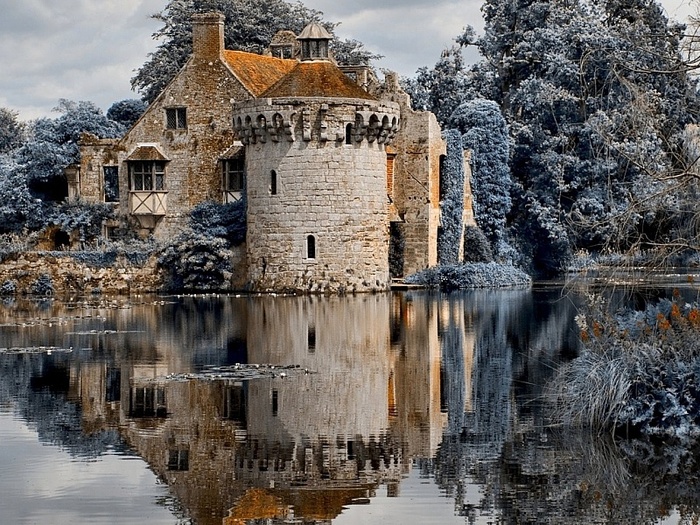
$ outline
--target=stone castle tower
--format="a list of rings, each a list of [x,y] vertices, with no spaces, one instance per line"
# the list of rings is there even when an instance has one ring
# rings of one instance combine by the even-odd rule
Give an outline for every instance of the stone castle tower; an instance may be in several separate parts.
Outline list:
[[[330,36],[319,24],[310,24],[298,38],[301,45],[301,59],[288,75],[257,98],[234,105],[234,130],[245,148],[248,214],[247,255],[249,283],[257,290],[358,291],[386,290],[389,286],[389,224],[387,192],[387,149],[399,128],[400,108],[396,102],[381,102],[350,79],[330,60],[328,48]]]

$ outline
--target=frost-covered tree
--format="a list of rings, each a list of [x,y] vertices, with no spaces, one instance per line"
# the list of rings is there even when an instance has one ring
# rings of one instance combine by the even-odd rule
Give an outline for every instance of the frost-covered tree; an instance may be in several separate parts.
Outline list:
[[[24,145],[18,149],[16,155],[19,172],[25,177],[30,188],[39,195],[50,200],[59,200],[65,197],[65,185],[64,168],[79,160],[79,138],[81,133],[88,132],[102,138],[111,138],[120,136],[125,130],[124,126],[107,118],[97,106],[90,102],[75,102],[61,99],[56,109],[61,115],[55,119],[41,118],[29,124],[28,138]]]
[[[486,61],[479,71],[486,77],[481,86],[491,82],[498,88],[495,96],[510,127],[513,144],[511,170],[515,184],[514,217],[522,239],[531,240],[528,248],[537,266],[544,271],[557,271],[575,249],[583,248],[594,250],[612,246],[620,250],[665,231],[674,203],[668,192],[668,176],[675,171],[682,129],[697,113],[696,93],[680,63],[680,28],[669,23],[654,0],[567,1],[563,0],[517,0],[510,2],[487,0],[484,5],[485,33],[478,43]]]
[[[438,232],[438,262],[443,265],[459,263],[460,241],[463,236],[464,188],[465,183],[463,145],[461,135],[458,130],[447,130],[442,134],[446,144],[446,154],[440,172],[440,186],[441,198],[440,202],[441,222]]]
[[[30,192],[25,179],[19,172],[15,163],[8,156],[0,155],[0,233],[20,233],[24,228],[33,229],[42,223],[43,210],[40,202]]]
[[[473,207],[476,221],[490,242],[496,257],[505,260],[512,259],[512,251],[506,238],[507,224],[507,217],[511,210],[512,203],[511,199],[512,183],[509,164],[509,143],[508,128],[498,105],[493,101],[482,99],[474,99],[459,106],[452,114],[448,124],[463,133],[462,139],[464,147],[471,150]]]
[[[9,109],[0,107],[0,154],[8,153],[20,146],[24,142],[25,134],[24,124],[18,120],[18,113]]]
[[[113,103],[107,111],[106,115],[109,120],[119,123],[126,129],[130,128],[143,114],[147,108],[147,104],[143,101],[139,99],[126,99],[124,100]]]
[[[461,61],[461,46],[446,51],[433,69],[422,68],[415,78],[403,81],[417,108],[433,110],[442,124],[457,125],[447,118],[459,105],[479,98],[497,102],[511,134],[510,167],[513,181],[511,213],[507,218],[519,238],[518,247],[538,270],[547,273],[559,271],[576,250],[631,249],[670,244],[681,224],[690,224],[692,201],[698,190],[689,191],[688,165],[693,163],[683,155],[683,131],[687,124],[696,122],[699,106],[695,85],[686,74],[692,63],[682,61],[683,27],[668,22],[656,0],[486,0],[483,6],[485,34],[476,40],[470,29],[456,39],[459,46],[477,45],[485,59],[467,70]],[[490,134],[476,131],[474,144],[489,140]],[[478,178],[473,191],[480,193]]]
[[[467,82],[467,72],[460,46],[455,45],[443,51],[439,60],[431,70],[426,67],[420,68],[414,78],[403,79],[403,87],[410,96],[414,109],[431,111],[435,114],[440,124],[444,126],[455,109],[464,99],[469,90]]]
[[[152,102],[186,62],[192,51],[192,14],[217,11],[225,15],[225,47],[229,49],[260,53],[267,47],[275,34],[281,30],[290,30],[298,34],[310,21],[322,21],[322,12],[304,7],[301,2],[291,3],[280,0],[170,0],[162,11],[153,17],[163,23],[163,27],[152,36],[161,42],[156,51],[150,54],[148,60],[131,80],[132,88],[141,93],[144,101]],[[333,42],[338,59],[343,62],[368,64],[370,60],[380,57],[364,49],[361,43],[354,40]],[[335,23],[322,22],[325,28],[332,33]]]

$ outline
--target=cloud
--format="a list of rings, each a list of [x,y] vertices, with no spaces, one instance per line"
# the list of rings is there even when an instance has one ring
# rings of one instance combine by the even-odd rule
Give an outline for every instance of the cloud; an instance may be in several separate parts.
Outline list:
[[[356,2],[336,2],[332,0],[306,0],[305,6],[323,11],[325,19],[341,22],[335,33],[341,38],[353,38],[363,42],[368,49],[386,56],[378,65],[396,71],[403,76],[411,76],[420,66],[432,66],[439,59],[441,51],[454,44],[454,38],[458,36],[468,24],[480,30],[483,25],[480,10],[481,0],[438,0],[432,3],[421,0],[402,1],[399,6],[388,2],[380,3],[370,0],[360,0]]]
[[[130,79],[156,45],[150,36],[161,24],[148,16],[163,8],[164,0],[105,0],[98,2],[88,0],[63,0],[59,3],[45,0],[0,0],[0,9],[3,13],[0,23],[0,95],[6,106],[18,111],[23,120],[49,115],[59,98],[90,100],[105,109],[118,100],[137,97],[130,89]]]
[[[0,0],[0,104],[18,112],[23,120],[50,115],[59,98],[91,101],[106,110],[114,101],[139,97],[130,89],[130,79],[158,44],[150,37],[162,24],[149,16],[164,9],[167,0]],[[375,0],[357,0],[351,3],[334,0],[302,0],[307,7],[323,11],[327,20],[341,23],[336,31],[339,37],[360,40],[371,51],[386,56],[377,65],[411,77],[420,66],[433,66],[439,58],[441,51],[449,46],[466,25],[471,25],[480,32],[483,25],[480,9],[483,0],[390,0],[380,3]],[[688,0],[661,0],[670,18],[683,19],[692,12]],[[471,52],[466,58],[473,61],[479,58]]]

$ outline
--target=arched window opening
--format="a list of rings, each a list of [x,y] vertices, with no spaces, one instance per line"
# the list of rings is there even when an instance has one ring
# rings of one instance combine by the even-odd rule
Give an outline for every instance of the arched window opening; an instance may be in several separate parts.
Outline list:
[[[310,259],[315,259],[316,257],[316,240],[314,236],[312,235],[308,235],[307,238],[307,258]]]
[[[352,123],[348,123],[346,126],[345,131],[345,144],[352,144],[353,125]]]
[[[277,174],[275,170],[271,170],[270,175],[270,194],[272,195],[276,195],[278,191],[278,185]]]

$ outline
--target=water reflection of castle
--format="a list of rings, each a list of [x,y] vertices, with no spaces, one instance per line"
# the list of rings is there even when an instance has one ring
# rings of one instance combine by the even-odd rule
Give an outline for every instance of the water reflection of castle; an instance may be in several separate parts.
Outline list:
[[[183,315],[167,328],[158,327],[159,337],[143,342],[157,359],[140,359],[135,347],[120,358],[120,348],[113,349],[116,357],[111,364],[76,364],[71,373],[72,390],[83,406],[83,427],[90,431],[117,426],[123,436],[167,483],[197,523],[242,524],[259,517],[297,523],[329,523],[346,505],[368,503],[380,485],[385,485],[389,496],[399,494],[400,481],[416,458],[431,458],[439,445],[447,417],[442,404],[438,304],[425,296],[374,295],[343,298],[253,298],[235,304],[218,326],[207,325],[207,344],[227,348],[230,359],[251,363],[296,364],[315,373],[249,381],[218,380],[174,381],[165,379],[168,374],[193,371],[192,356],[202,353],[184,345],[202,345],[195,335],[203,328],[191,325],[193,317]],[[145,331],[163,319],[152,317],[141,328]]]
[[[682,477],[658,476],[658,463],[631,465],[613,443],[547,430],[536,400],[555,360],[575,342],[571,305],[555,294],[515,291],[434,296],[425,293],[339,298],[236,298],[183,299],[164,304],[130,304],[130,308],[99,310],[60,306],[38,314],[20,309],[0,308],[3,345],[28,348],[36,345],[73,346],[75,353],[4,355],[0,361],[0,402],[10,399],[24,419],[33,423],[42,442],[57,443],[77,456],[95,457],[111,448],[124,449],[120,436],[132,445],[171,489],[197,523],[240,525],[287,523],[328,523],[344,510],[340,521],[371,515],[375,509],[404,509],[414,480],[428,475],[454,505],[455,518],[470,523],[651,523],[677,505],[697,516],[699,484],[694,462]],[[296,377],[242,381],[176,381],[164,379],[168,374],[236,362],[296,363],[318,373]]]

